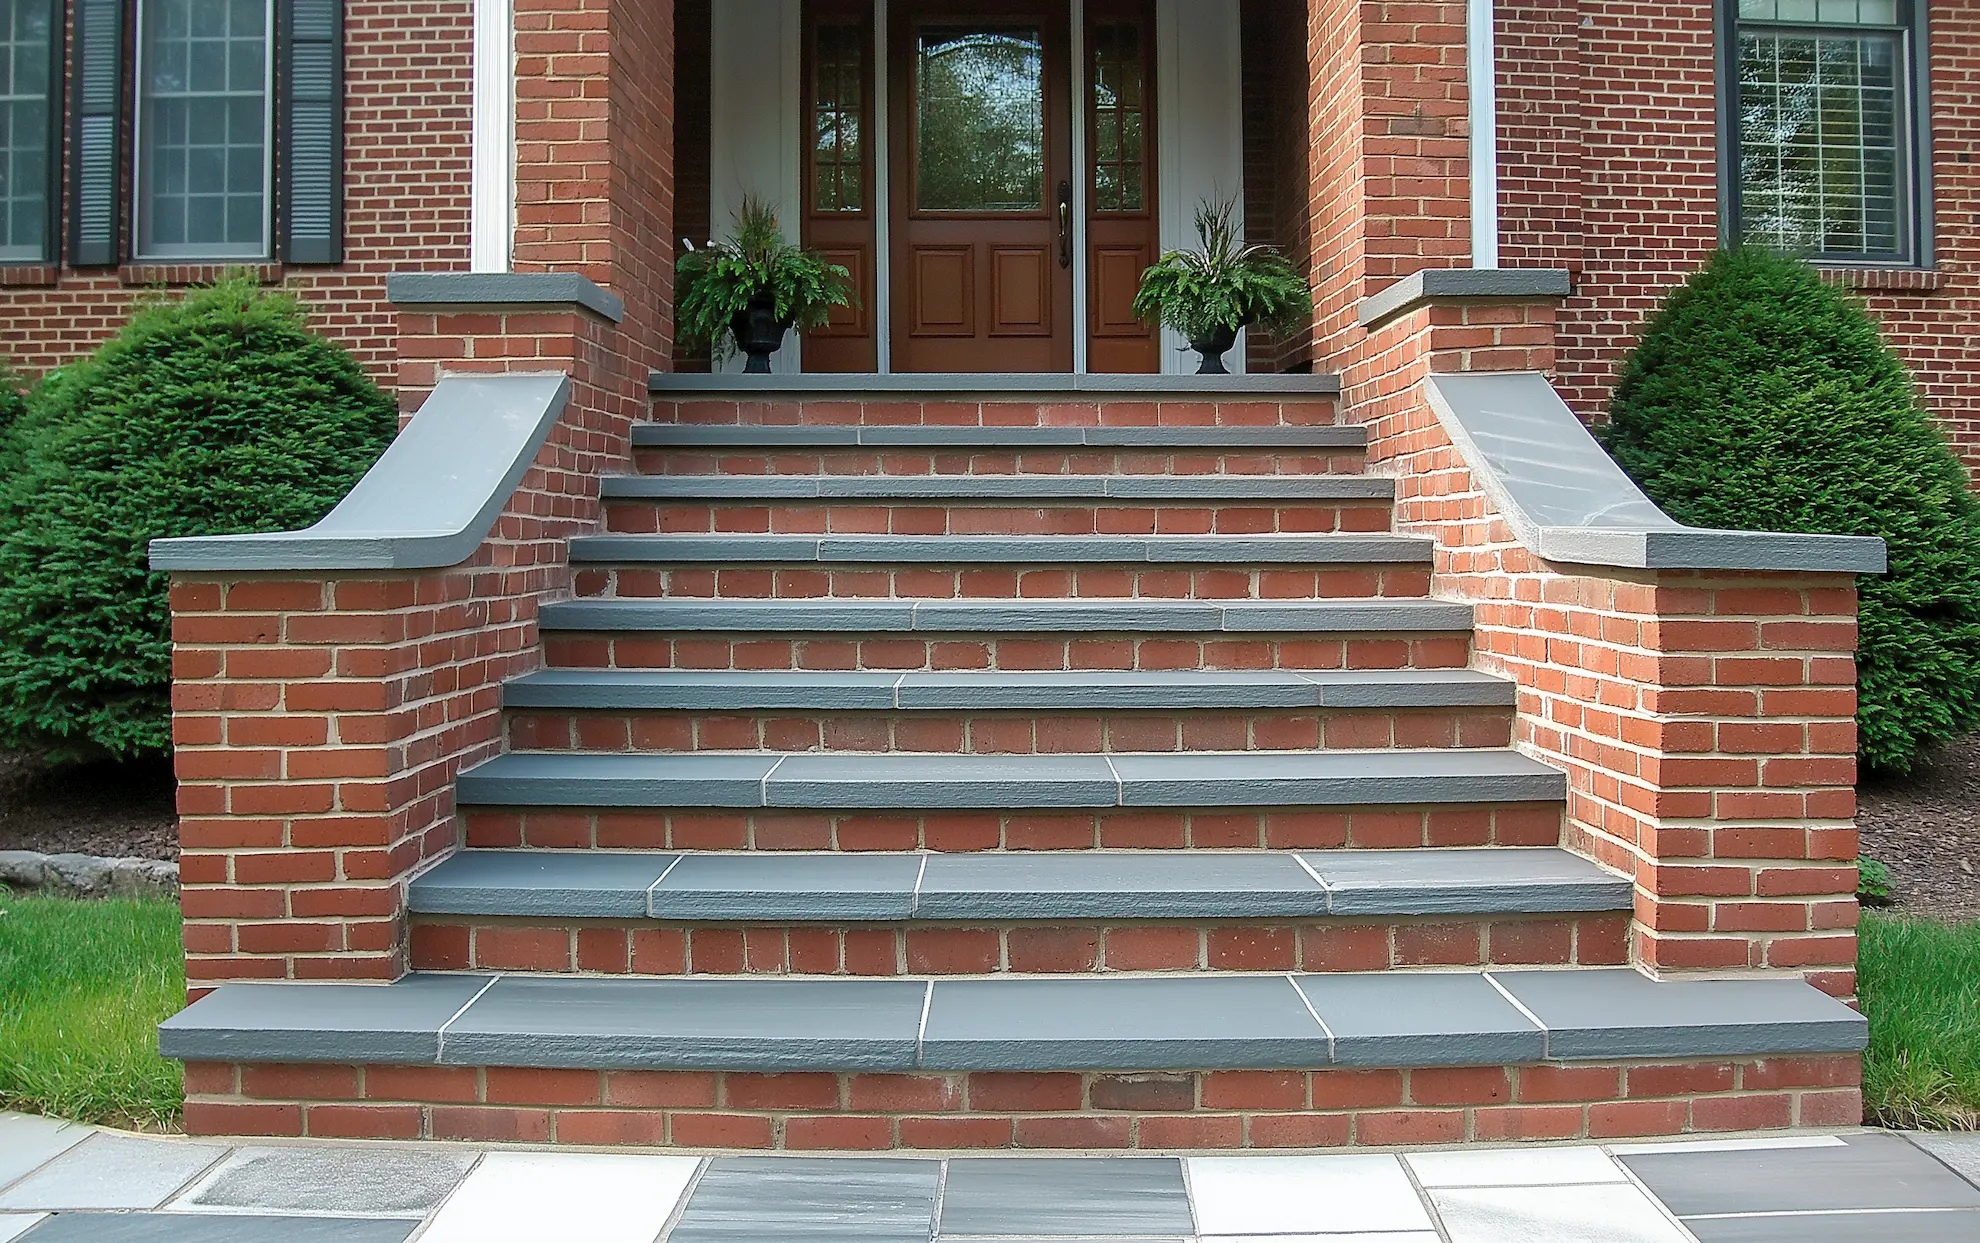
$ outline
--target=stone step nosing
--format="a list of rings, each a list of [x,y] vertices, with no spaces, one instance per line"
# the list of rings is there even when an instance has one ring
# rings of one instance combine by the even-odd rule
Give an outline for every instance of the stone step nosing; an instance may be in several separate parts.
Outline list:
[[[865,672],[546,669],[505,682],[502,691],[504,708],[576,711],[918,711],[941,712],[1042,711],[1269,710],[1273,709],[1410,710],[1512,707],[1516,702],[1515,682],[1471,670],[1167,672]]]
[[[762,565],[767,564],[841,564],[854,565],[925,564],[1296,565],[1429,564],[1433,557],[1433,540],[1393,535],[1326,535],[1293,536],[1207,535],[1179,536],[787,536],[599,535],[576,537],[568,542],[573,563]]]
[[[1556,915],[1628,912],[1634,899],[1631,882],[1563,849],[1534,847],[1342,852],[1180,852],[1080,851],[1039,857],[999,854],[798,854],[468,850],[457,854],[412,882],[409,910],[421,915],[795,924],[971,920],[999,922],[1366,917]]]
[[[1281,602],[1130,599],[1096,599],[1083,601],[840,599],[784,600],[594,598],[552,602],[541,608],[540,625],[547,632],[906,633],[1338,633],[1417,633],[1468,632],[1474,624],[1470,604],[1426,599],[1285,601]]]
[[[1460,1066],[1849,1054],[1867,1046],[1865,1018],[1796,978],[1656,982],[1628,968],[1579,968],[1553,971],[1388,972],[1364,975],[1198,975],[1183,977],[768,979],[415,974],[390,985],[293,983],[224,984],[159,1027],[164,1056],[198,1062],[378,1064],[717,1071],[1108,1071]]]
[[[942,474],[901,476],[721,475],[717,476],[651,475],[606,477],[602,482],[602,496],[608,500],[739,502],[814,501],[990,502],[1019,501],[1080,502],[1179,502],[1343,500],[1394,500],[1395,480],[1373,475],[976,475]]]
[[[466,806],[617,808],[695,807],[735,809],[882,810],[1027,810],[1129,807],[1296,807],[1560,802],[1566,795],[1565,773],[1509,750],[1390,750],[1379,751],[1213,752],[1004,755],[895,753],[679,753],[512,752],[487,761],[457,778],[457,801]]]
[[[1203,449],[1239,452],[1255,449],[1365,449],[1367,430],[1358,424],[1250,426],[1006,426],[891,425],[887,426],[747,424],[646,424],[634,426],[631,443],[640,448],[818,449],[881,448],[1064,450],[1089,449]]]

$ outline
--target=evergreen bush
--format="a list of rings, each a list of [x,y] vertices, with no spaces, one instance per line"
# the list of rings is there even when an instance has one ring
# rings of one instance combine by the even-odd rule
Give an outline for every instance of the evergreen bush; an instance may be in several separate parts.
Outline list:
[[[396,408],[343,349],[311,333],[294,297],[235,278],[175,300],[141,304],[126,327],[92,356],[48,375],[28,396],[25,411],[0,438],[0,459],[15,466],[0,482],[0,745],[35,747],[60,756],[161,753],[170,748],[170,646],[165,575],[148,569],[147,548],[153,538],[293,529],[315,522],[349,491],[396,433]]]
[[[1889,546],[1889,573],[1860,579],[1859,751],[1869,768],[1905,772],[1927,746],[1980,729],[1980,512],[1965,472],[1916,399],[1905,370],[1859,302],[1798,261],[1749,246],[1722,252],[1680,288],[1650,320],[1616,388],[1604,441],[1619,463],[1672,517],[1705,527],[1881,536]]]

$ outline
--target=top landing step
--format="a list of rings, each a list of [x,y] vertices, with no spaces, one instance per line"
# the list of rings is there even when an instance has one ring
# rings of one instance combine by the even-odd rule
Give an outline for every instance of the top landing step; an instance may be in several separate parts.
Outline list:
[[[1306,398],[1330,399],[1340,394],[1340,377],[1329,374],[1186,375],[1023,373],[824,374],[758,375],[652,372],[648,391],[660,399],[772,400],[813,397],[839,399],[866,397],[892,400],[963,397],[1028,401],[1051,396],[1074,396],[1088,400],[1105,398],[1262,400],[1267,401]]]

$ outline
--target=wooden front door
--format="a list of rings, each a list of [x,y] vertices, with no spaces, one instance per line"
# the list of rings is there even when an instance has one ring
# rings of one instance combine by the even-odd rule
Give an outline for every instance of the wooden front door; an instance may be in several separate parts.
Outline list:
[[[893,6],[891,101],[893,369],[905,372],[1070,372],[1073,362],[1073,205],[1067,4],[1046,0],[1033,8],[957,0],[903,0]]]

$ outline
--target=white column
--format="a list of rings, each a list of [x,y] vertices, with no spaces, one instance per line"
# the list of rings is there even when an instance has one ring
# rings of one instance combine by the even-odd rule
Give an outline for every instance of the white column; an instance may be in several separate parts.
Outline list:
[[[515,160],[514,25],[512,0],[474,0],[473,17],[474,54],[472,83],[473,101],[471,170],[471,267],[474,272],[500,273],[511,269],[514,231],[514,164]]]
[[[1471,200],[1472,267],[1482,269],[1499,268],[1499,227],[1496,104],[1496,62],[1493,0],[1467,0],[1467,65],[1470,142],[1469,153]]]
[[[1244,207],[1241,22],[1238,0],[1158,0],[1157,118],[1159,153],[1160,246],[1163,251],[1199,245],[1193,222],[1197,207],[1205,200],[1235,199],[1237,218],[1242,222]],[[1198,361],[1177,334],[1164,327],[1161,370],[1168,374],[1194,372]],[[1245,341],[1242,334],[1225,362],[1233,373],[1244,371]]]
[[[800,129],[801,111],[802,13],[800,0],[717,0],[712,9],[710,224],[716,238],[728,237],[744,197],[760,198],[777,212],[786,239],[797,242],[801,235],[803,149]],[[775,373],[801,371],[801,338],[792,332],[772,360]],[[738,357],[725,369],[740,371],[744,360]]]

